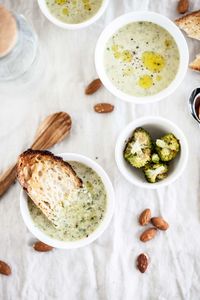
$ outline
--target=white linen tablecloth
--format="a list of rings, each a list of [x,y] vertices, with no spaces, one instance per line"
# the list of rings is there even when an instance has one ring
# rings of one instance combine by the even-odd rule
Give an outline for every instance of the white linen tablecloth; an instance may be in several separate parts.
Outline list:
[[[88,28],[78,31],[66,31],[58,28],[52,24],[42,15],[35,0],[5,0],[0,2],[15,11],[24,15],[33,25],[39,37],[41,47],[45,53],[45,74],[36,87],[19,93],[9,91],[0,93],[0,172],[16,160],[17,155],[31,145],[37,126],[46,115],[59,111],[67,111],[73,118],[73,127],[70,137],[52,149],[55,153],[68,152],[77,152],[94,159],[98,157],[97,161],[108,173],[113,183],[116,194],[116,207],[113,219],[108,229],[96,242],[84,248],[75,250],[55,250],[50,253],[37,253],[31,247],[35,239],[24,225],[19,208],[19,185],[15,184],[0,201],[0,259],[9,263],[12,268],[12,277],[0,276],[0,300],[148,300],[200,300],[200,294],[200,170],[200,128],[190,116],[188,108],[188,98],[192,90],[200,84],[200,75],[189,70],[184,81],[174,94],[163,101],[149,105],[133,105],[120,101],[104,89],[90,97],[84,95],[84,88],[96,75],[94,63],[94,51],[97,38],[105,26],[116,17],[124,13],[137,10],[153,10],[174,19],[179,16],[176,12],[177,0],[110,0],[110,4],[105,14],[99,21]],[[139,189],[127,182],[118,171],[114,157],[114,151],[116,139],[120,132],[128,123],[136,118],[149,115],[162,116],[174,122],[184,131],[189,143],[190,159],[183,176],[171,186],[156,191]],[[139,213],[146,207],[151,208],[154,215],[162,215],[169,221],[170,229],[165,233],[160,232],[154,240],[145,244],[141,243],[138,238],[142,228],[138,226],[137,219]],[[135,259],[140,252],[147,252],[152,260],[146,274],[139,273],[135,266]],[[100,115],[93,112],[93,104],[106,101],[115,104],[115,111],[108,115]],[[188,39],[191,60],[200,50],[200,42]],[[191,10],[200,8],[200,0],[191,0]]]

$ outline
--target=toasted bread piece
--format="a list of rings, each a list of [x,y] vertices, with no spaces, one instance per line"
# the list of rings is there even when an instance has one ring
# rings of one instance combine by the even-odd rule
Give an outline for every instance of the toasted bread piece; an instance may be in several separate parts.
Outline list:
[[[200,40],[200,10],[198,10],[190,13],[176,20],[175,19],[175,23],[179,26],[179,28],[186,32],[189,37],[192,38],[199,40]]]
[[[76,189],[82,187],[82,182],[70,165],[61,158],[53,155],[51,152],[45,151],[37,151],[29,149],[20,155],[17,165],[17,176],[18,180],[21,185],[25,190],[36,206],[40,208],[45,215],[54,225],[58,225],[58,219],[61,214],[64,203],[68,198],[69,194]]]
[[[200,54],[197,55],[195,60],[189,64],[189,67],[194,70],[196,71],[200,71]]]

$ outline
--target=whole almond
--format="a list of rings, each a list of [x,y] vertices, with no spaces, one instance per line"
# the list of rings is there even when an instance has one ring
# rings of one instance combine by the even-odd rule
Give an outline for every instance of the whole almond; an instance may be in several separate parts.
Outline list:
[[[150,228],[148,229],[141,234],[140,239],[142,242],[146,242],[154,238],[156,234],[157,230],[156,228]]]
[[[97,90],[99,90],[102,85],[102,83],[100,79],[96,79],[94,80],[86,87],[85,92],[86,95],[90,95],[94,94]]]
[[[146,225],[150,222],[151,218],[151,211],[150,209],[146,209],[140,214],[139,219],[140,226],[141,225],[143,226]]]
[[[183,14],[187,12],[189,8],[189,0],[179,0],[179,2],[177,8],[178,13]]]
[[[112,104],[106,103],[98,103],[100,104],[96,104],[94,107],[95,112],[100,113],[109,113],[113,111],[114,110],[114,106]]]
[[[11,274],[11,270],[10,266],[6,263],[2,261],[0,261],[0,274],[8,276]]]
[[[46,244],[40,241],[36,242],[33,246],[34,249],[39,252],[47,252],[53,250],[53,247]]]
[[[141,273],[144,273],[147,269],[149,263],[149,259],[147,255],[143,253],[142,253],[138,256],[137,261],[137,267]]]
[[[163,218],[159,217],[153,217],[151,220],[151,222],[154,226],[160,230],[164,230],[164,231],[168,229],[169,227],[169,225]]]

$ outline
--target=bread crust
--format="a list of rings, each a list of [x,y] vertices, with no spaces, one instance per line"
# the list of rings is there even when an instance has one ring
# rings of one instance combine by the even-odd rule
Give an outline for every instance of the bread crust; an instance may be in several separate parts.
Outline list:
[[[195,16],[200,17],[200,10],[199,10],[192,12],[185,15],[175,20],[175,23],[178,24],[183,23],[189,19],[191,17]]]
[[[198,55],[197,55],[195,60],[190,63],[189,66],[191,69],[199,72],[200,70],[200,54]]]
[[[185,31],[189,37],[199,40],[200,40],[200,10],[199,10],[187,14],[180,18],[176,20],[175,19],[176,26],[177,24],[180,28],[181,29]]]
[[[20,183],[23,187],[23,188],[27,189],[26,179],[25,181],[21,171],[23,166],[28,165],[30,164],[32,159],[36,157],[37,155],[41,155],[44,159],[47,158],[52,160],[55,162],[59,163],[66,169],[69,174],[69,176],[71,175],[77,188],[82,187],[82,180],[77,176],[75,171],[74,171],[69,163],[64,161],[61,157],[55,155],[49,151],[45,150],[43,150],[45,151],[28,149],[20,155],[18,160],[17,167],[17,177]]]
[[[46,216],[49,220],[57,226],[59,219],[59,211],[62,210],[62,203],[68,199],[69,194],[77,189],[82,187],[82,181],[77,175],[69,163],[65,162],[61,157],[55,156],[49,151],[44,151],[28,149],[28,150],[21,154],[18,160],[17,167],[17,177],[19,182],[23,188],[27,193],[31,199],[35,204]]]

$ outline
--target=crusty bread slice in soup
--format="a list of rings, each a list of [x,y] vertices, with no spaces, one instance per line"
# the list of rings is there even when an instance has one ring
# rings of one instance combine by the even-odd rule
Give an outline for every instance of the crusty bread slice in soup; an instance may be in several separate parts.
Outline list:
[[[21,185],[26,191],[29,196],[38,208],[42,209],[41,210],[50,221],[56,225],[59,223],[59,216],[61,216],[64,203],[68,198],[69,194],[74,190],[82,187],[82,182],[70,165],[69,163],[65,162],[62,158],[55,156],[50,152],[46,151],[41,151],[33,150],[29,149],[20,155],[17,166],[17,174],[18,180]]]

